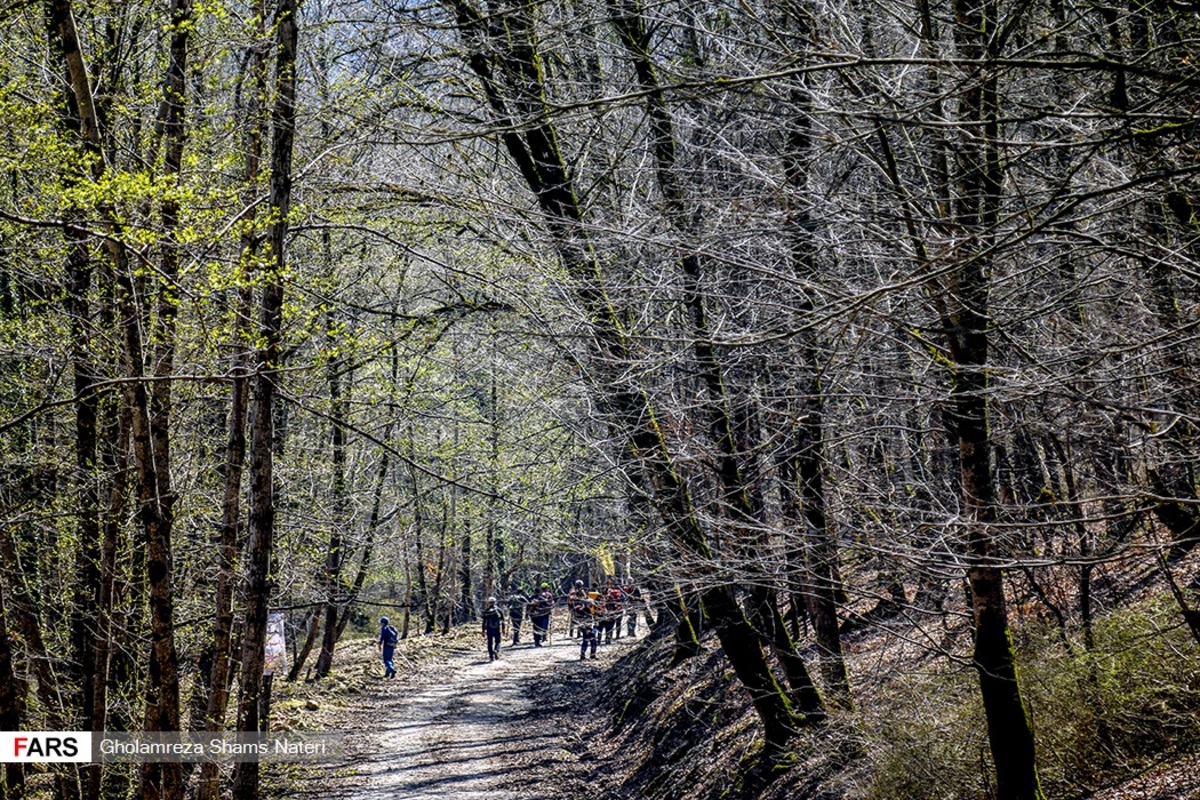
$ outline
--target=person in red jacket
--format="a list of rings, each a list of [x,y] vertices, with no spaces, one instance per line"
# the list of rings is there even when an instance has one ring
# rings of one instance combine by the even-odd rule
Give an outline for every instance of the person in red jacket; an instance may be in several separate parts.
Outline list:
[[[614,637],[614,630],[616,633],[616,638],[620,638],[621,633],[620,622],[625,606],[624,592],[610,581],[606,586],[606,591],[601,601],[603,605],[603,615],[601,625],[605,643],[611,643]]]

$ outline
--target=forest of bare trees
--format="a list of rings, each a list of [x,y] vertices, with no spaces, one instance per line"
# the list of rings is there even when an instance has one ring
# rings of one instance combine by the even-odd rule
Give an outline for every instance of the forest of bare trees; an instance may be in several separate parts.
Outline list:
[[[0,7],[0,166],[0,727],[7,730],[258,731],[273,680],[320,679],[338,667],[335,645],[389,611],[407,636],[448,630],[509,584],[616,572],[653,592],[680,661],[711,631],[761,726],[764,760],[780,769],[826,725],[958,703],[983,752],[954,752],[951,730],[929,723],[930,751],[880,724],[861,722],[855,759],[920,758],[946,781],[937,797],[1073,798],[1165,754],[1200,748],[1199,417],[1195,348],[1200,316],[1200,7],[1174,0],[716,0],[38,1]],[[258,798],[258,766],[57,767],[44,776],[5,764],[0,798]],[[848,665],[847,639],[881,625],[903,626],[920,657],[912,675]],[[271,677],[262,660],[268,613],[287,615],[291,674]],[[934,796],[919,784],[890,790],[878,779],[872,797]],[[1055,708],[1069,684],[1078,731]],[[947,636],[957,619],[970,629],[965,642]]]

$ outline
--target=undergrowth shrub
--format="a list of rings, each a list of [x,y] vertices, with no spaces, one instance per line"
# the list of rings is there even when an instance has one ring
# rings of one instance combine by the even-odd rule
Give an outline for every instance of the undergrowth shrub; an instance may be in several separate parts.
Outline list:
[[[1090,789],[1118,780],[1165,756],[1200,750],[1200,650],[1182,623],[1179,609],[1168,596],[1100,617],[1094,625],[1095,647],[1088,653],[1080,641],[1073,641],[1069,653],[1055,631],[1043,631],[1021,652],[1023,689],[1032,708],[1043,782],[1048,795],[1064,798],[1084,797]]]
[[[1047,796],[1068,800],[1086,797],[1097,788],[1131,776],[1150,763],[1172,755],[1200,751],[1200,649],[1190,635],[1172,598],[1164,596],[1105,615],[1094,623],[1094,651],[1086,652],[1078,631],[1072,631],[1069,649],[1058,630],[1047,626],[1025,626],[1020,632],[1017,654],[1023,696],[1031,709],[1043,788]],[[870,763],[870,776],[860,796],[872,800],[990,800],[993,790],[993,770],[976,673],[961,660],[941,659],[938,665],[908,672],[900,670],[863,700],[859,719]]]
[[[981,760],[987,758],[987,742],[983,715],[973,671],[958,664],[954,669],[897,674],[875,701],[874,707],[863,707],[862,717],[867,755],[873,761],[865,795],[872,800],[977,800],[986,796],[987,775],[980,770]]]

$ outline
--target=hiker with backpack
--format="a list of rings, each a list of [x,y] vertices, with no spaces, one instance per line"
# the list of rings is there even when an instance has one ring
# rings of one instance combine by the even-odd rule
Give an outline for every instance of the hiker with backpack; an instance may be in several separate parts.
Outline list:
[[[385,678],[395,678],[396,672],[393,661],[394,653],[399,637],[398,631],[390,624],[388,616],[380,617],[381,630],[379,640],[383,664],[385,668]]]
[[[500,655],[500,644],[504,629],[504,615],[497,604],[497,600],[494,596],[487,598],[481,615],[482,621],[482,630],[486,639],[489,658],[489,662],[498,659]]]
[[[578,600],[579,615],[576,623],[581,634],[580,660],[586,659],[589,648],[592,660],[596,658],[600,632],[599,624],[601,609],[594,598],[584,591],[582,599]],[[595,591],[590,595],[597,595]]]

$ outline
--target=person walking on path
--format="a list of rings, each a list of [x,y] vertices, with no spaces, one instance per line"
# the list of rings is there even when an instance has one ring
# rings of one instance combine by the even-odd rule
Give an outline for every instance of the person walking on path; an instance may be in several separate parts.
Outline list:
[[[512,643],[515,647],[519,642],[519,634],[524,615],[526,605],[529,603],[529,599],[522,593],[517,585],[513,584],[510,594],[507,601],[508,609],[512,630]]]
[[[486,639],[489,661],[494,661],[500,657],[500,644],[504,629],[504,616],[497,604],[496,597],[488,597],[482,613],[482,630]]]
[[[533,628],[533,642],[535,647],[541,647],[544,640],[549,644],[550,621],[555,599],[548,583],[542,583],[539,590],[529,604],[531,624]]]
[[[590,614],[587,610],[586,601],[588,597],[583,581],[577,579],[574,583],[574,587],[568,594],[566,599],[568,610],[569,627],[568,634],[569,638],[574,638],[578,630],[582,636],[583,626]]]
[[[614,585],[611,580],[606,585],[604,594],[598,601],[603,607],[600,625],[605,645],[611,643],[614,638],[620,639],[621,634],[620,622],[624,611],[624,595],[620,588]]]
[[[393,678],[396,674],[394,663],[394,653],[399,637],[398,632],[395,627],[390,624],[388,616],[380,617],[381,628],[379,642],[385,673],[384,678]]]
[[[579,615],[576,623],[581,634],[580,660],[585,660],[589,647],[592,660],[596,658],[597,648],[599,641],[599,609],[595,600],[585,595],[583,599],[576,601],[579,608]]]

